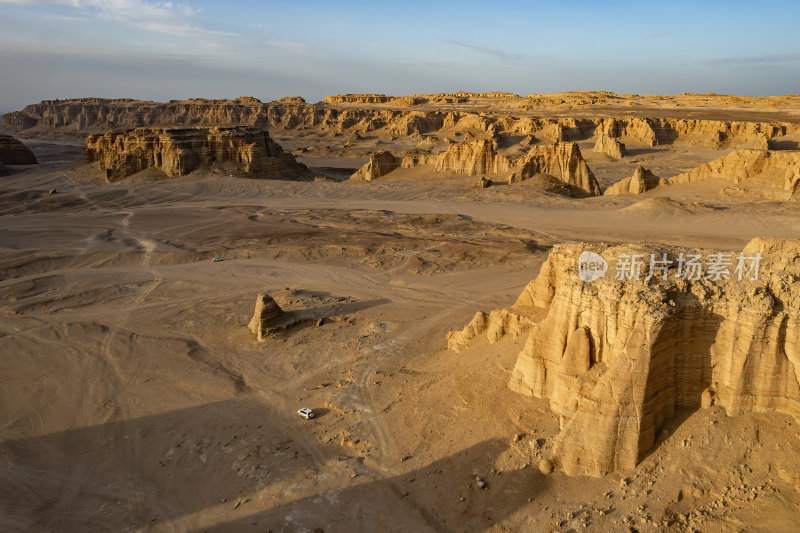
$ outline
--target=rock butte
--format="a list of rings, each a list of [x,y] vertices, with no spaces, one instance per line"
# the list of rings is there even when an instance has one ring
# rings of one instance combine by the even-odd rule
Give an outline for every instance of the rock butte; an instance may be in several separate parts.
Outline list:
[[[226,171],[244,175],[274,179],[294,179],[302,177],[306,168],[297,162],[292,155],[284,152],[278,144],[271,140],[268,133],[258,128],[245,126],[215,127],[176,127],[138,128],[130,130],[116,130],[100,135],[89,135],[84,150],[84,160],[88,163],[97,163],[105,173],[108,181],[116,181],[149,168],[159,169],[169,178],[179,177],[201,168],[208,168],[214,165]]]
[[[762,256],[758,279],[700,280],[694,281],[675,279],[673,267],[667,280],[656,278],[619,282],[609,276],[586,284],[576,274],[580,253],[590,250],[610,260],[623,253],[676,257],[690,250],[626,245],[567,244],[554,247],[536,279],[529,284],[512,307],[479,314],[462,330],[448,333],[448,348],[459,351],[481,334],[493,344],[504,335],[527,335],[527,341],[519,354],[508,386],[523,394],[549,399],[551,409],[560,416],[560,431],[554,447],[554,464],[568,474],[598,476],[635,467],[652,447],[661,428],[680,408],[695,409],[713,403],[724,408],[729,417],[749,412],[779,411],[800,419],[800,260],[800,240],[752,239],[741,252],[747,257]]]

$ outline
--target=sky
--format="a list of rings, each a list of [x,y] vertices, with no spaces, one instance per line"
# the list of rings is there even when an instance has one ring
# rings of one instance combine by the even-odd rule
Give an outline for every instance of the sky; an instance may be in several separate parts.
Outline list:
[[[393,3],[306,0],[296,1],[157,2],[144,0],[0,0],[0,113],[15,110],[44,99],[87,97],[124,97],[162,101],[195,97],[220,98],[251,96],[267,101],[284,96],[302,96],[313,103],[330,94],[370,92],[394,95],[459,91],[505,91],[522,95],[573,90],[608,90],[620,93],[653,94],[708,92],[762,96],[800,93],[800,40],[796,27],[800,17],[800,2],[662,2],[568,1],[443,2],[411,0]]]

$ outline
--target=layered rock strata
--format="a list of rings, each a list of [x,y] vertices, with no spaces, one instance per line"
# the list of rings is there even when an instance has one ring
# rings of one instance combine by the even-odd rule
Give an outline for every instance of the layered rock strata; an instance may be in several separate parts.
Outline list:
[[[401,159],[402,168],[413,168],[425,165],[430,166],[436,173],[473,176],[489,174],[506,178],[510,182],[519,182],[540,174],[552,176],[568,184],[583,195],[590,196],[600,195],[600,190],[597,180],[583,158],[577,143],[558,143],[549,146],[535,145],[524,157],[514,160],[497,153],[491,140],[479,139],[469,142],[450,145],[448,150],[438,154],[414,154]],[[397,158],[386,152],[379,152],[372,155],[369,162],[351,177],[354,179],[373,179],[389,172],[376,173],[376,168],[396,168]]]
[[[666,184],[698,182],[711,179],[722,179],[738,184],[745,182],[753,182],[762,185],[764,189],[777,188],[787,191],[791,200],[797,181],[800,179],[800,151],[773,151],[758,149],[750,149],[731,152],[730,154],[694,168],[687,172],[668,179]]]
[[[753,239],[742,251],[717,256],[705,251],[702,273],[679,276],[678,265],[688,273],[687,258],[699,252],[685,249],[575,244],[555,246],[540,272],[511,308],[478,315],[461,331],[448,334],[450,349],[464,349],[476,336],[485,335],[493,343],[507,333],[528,336],[517,360],[508,386],[521,394],[548,399],[552,410],[559,415],[561,429],[555,441],[553,463],[567,474],[599,476],[635,467],[652,447],[664,423],[682,410],[717,405],[731,417],[749,412],[781,412],[800,418],[800,240]],[[626,272],[632,256],[646,263],[640,278],[617,280],[616,272]],[[647,278],[650,257],[659,262],[653,277]],[[606,272],[606,276],[584,283],[588,272]],[[600,267],[605,260],[611,265],[607,272]]]
[[[138,128],[130,130],[115,130],[102,135],[89,135],[84,150],[84,160],[88,163],[97,163],[106,174],[107,181],[116,181],[149,168],[157,168],[170,178],[182,176],[198,169],[214,166],[236,174],[273,179],[294,179],[302,176],[306,169],[269,137],[267,132],[254,127],[233,126],[229,127],[182,127]]]
[[[2,129],[12,132],[24,132],[28,136],[54,137],[96,133],[118,128],[152,127],[163,124],[196,125],[223,125],[246,124],[277,130],[311,130],[321,134],[381,131],[398,135],[447,131],[462,122],[461,128],[466,128],[470,123],[481,124],[485,132],[492,126],[497,133],[512,135],[533,135],[546,142],[586,140],[600,134],[630,142],[653,146],[685,141],[716,147],[739,146],[763,136],[768,139],[800,130],[798,124],[769,121],[730,121],[697,119],[636,117],[632,116],[572,118],[526,116],[507,111],[490,115],[473,111],[448,109],[455,102],[465,102],[472,98],[484,98],[520,100],[516,95],[457,93],[453,95],[414,95],[410,100],[429,99],[429,109],[421,110],[370,108],[360,100],[392,98],[380,95],[329,97],[328,101],[318,104],[308,104],[298,99],[283,99],[265,104],[249,96],[231,100],[194,99],[181,101],[153,102],[124,99],[115,100],[94,98],[45,101],[27,106],[23,110],[2,115]],[[401,99],[387,101],[402,108],[408,103]],[[437,109],[439,103],[449,107]]]
[[[292,324],[296,321],[291,313],[284,312],[273,298],[267,293],[260,293],[257,297],[253,316],[249,322],[248,327],[253,334],[256,335],[259,341],[263,340],[271,334]]]

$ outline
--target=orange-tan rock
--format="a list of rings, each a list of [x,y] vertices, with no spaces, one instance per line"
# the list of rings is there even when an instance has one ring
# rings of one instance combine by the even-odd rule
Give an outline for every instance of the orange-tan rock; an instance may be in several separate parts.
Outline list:
[[[603,153],[616,160],[621,159],[626,155],[625,145],[617,139],[604,134],[598,136],[593,149],[594,152]]]
[[[249,124],[276,130],[304,129],[332,135],[351,132],[380,131],[396,135],[434,132],[453,127],[460,121],[463,132],[476,129],[510,135],[534,135],[539,141],[554,142],[586,140],[603,133],[622,142],[654,146],[685,141],[713,147],[742,146],[762,135],[769,139],[800,130],[800,125],[791,122],[663,118],[625,116],[621,109],[611,119],[605,114],[589,117],[582,109],[580,117],[546,117],[519,104],[526,99],[504,93],[455,93],[451,95],[414,95],[410,97],[390,97],[383,95],[343,95],[329,98],[318,104],[308,104],[298,98],[287,98],[264,104],[251,96],[228,100],[191,99],[182,101],[153,102],[124,99],[113,100],[94,98],[43,101],[26,107],[22,110],[2,115],[2,129],[12,132],[24,132],[26,137],[68,138],[120,128],[149,127],[165,124],[214,126]],[[583,101],[624,101],[632,96],[566,93],[546,100],[564,101],[570,106],[582,106]],[[491,114],[471,110],[468,106],[473,99],[486,99],[485,104],[504,106]],[[792,99],[740,99],[740,105],[782,105]],[[418,110],[411,111],[401,108],[414,104]],[[636,97],[647,104],[648,97]],[[446,121],[448,113],[456,120]],[[374,105],[386,100],[386,105]]]
[[[293,324],[296,320],[291,312],[285,312],[269,294],[265,292],[257,295],[253,316],[250,321],[248,327],[253,334],[256,335],[259,341],[263,340],[272,334]]]
[[[708,269],[697,279],[676,278],[679,256],[697,252],[685,249],[585,244],[558,245],[553,249],[536,280],[529,284],[512,307],[475,318],[463,331],[448,335],[450,349],[463,349],[474,336],[484,333],[494,341],[503,330],[501,316],[544,316],[538,321],[526,320],[515,333],[527,335],[527,341],[518,356],[509,385],[514,391],[549,400],[551,409],[559,415],[561,431],[555,441],[553,463],[567,474],[601,476],[613,471],[633,468],[648,453],[665,422],[682,410],[714,405],[724,408],[729,417],[749,412],[780,411],[800,420],[800,377],[795,370],[800,360],[800,240],[753,239],[740,254],[744,258],[741,281],[736,271],[739,252],[730,252],[727,277],[716,278]],[[616,280],[616,268],[609,268],[606,276],[591,282],[581,282],[577,266],[583,252],[593,252],[618,268],[620,254],[638,255],[649,265],[650,257],[671,261],[664,280],[661,270],[647,280],[648,265],[640,279]],[[760,256],[758,275],[749,269]],[[501,327],[490,328],[493,315]]]
[[[660,178],[644,167],[638,166],[631,177],[623,179],[607,188],[603,194],[607,196],[613,195],[630,194],[641,194],[656,187],[665,183],[665,180]]]
[[[387,151],[381,151],[370,154],[370,160],[355,173],[349,179],[370,181],[377,179],[400,167],[402,162],[401,158],[396,157]]]
[[[478,139],[473,141],[451,145],[448,150],[439,154],[427,156],[411,156],[403,159],[403,166],[408,168],[419,165],[432,165],[435,172],[473,176],[487,174],[500,174],[507,173],[511,168],[512,164],[508,158],[496,153],[493,142],[485,139]]]
[[[345,94],[325,97],[323,101],[327,103],[338,104],[391,104],[403,106],[410,106],[419,105],[427,100],[420,96],[409,96],[401,97],[387,96],[383,94]]]
[[[726,180],[736,184],[748,183],[757,185],[762,192],[769,194],[773,191],[788,191],[791,199],[793,189],[800,173],[800,151],[773,151],[758,149],[732,151],[727,155],[668,179],[667,184],[696,182],[713,179]],[[781,196],[786,193],[775,192],[776,195]]]
[[[445,151],[434,155],[418,153],[403,157],[400,167],[409,168],[429,166],[433,172],[468,176],[485,175],[499,176],[513,183],[544,174],[551,176],[567,184],[576,192],[585,196],[596,196],[601,194],[597,180],[581,155],[579,147],[576,143],[559,143],[549,146],[534,146],[524,157],[514,160],[496,152],[493,141],[485,139],[477,139],[468,142],[453,144]],[[379,152],[372,155],[370,161],[351,177],[355,179],[375,179],[388,173],[382,170],[396,168],[397,158],[387,152]]]
[[[116,181],[146,169],[153,168],[159,169],[169,178],[183,176],[197,169],[214,166],[230,173],[272,179],[296,179],[302,176],[306,169],[269,137],[267,132],[255,127],[238,126],[234,127],[182,127],[138,128],[130,130],[115,130],[102,135],[89,135],[84,150],[84,160],[88,163],[96,163],[105,174],[108,181]]]
[[[594,175],[583,158],[577,143],[557,143],[550,146],[534,146],[520,161],[510,179],[511,182],[521,181],[539,174],[545,174],[553,176],[570,185],[589,196],[597,196],[601,194],[599,185]]]

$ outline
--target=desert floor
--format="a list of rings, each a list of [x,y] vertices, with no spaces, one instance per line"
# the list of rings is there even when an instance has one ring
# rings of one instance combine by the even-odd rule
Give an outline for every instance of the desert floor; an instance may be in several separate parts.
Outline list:
[[[800,205],[736,195],[719,183],[668,187],[636,197],[563,198],[520,187],[467,188],[476,178],[421,178],[412,172],[398,180],[373,182],[300,182],[245,179],[207,173],[160,182],[141,175],[116,184],[99,184],[80,160],[80,143],[28,141],[42,164],[18,168],[0,181],[0,435],[0,531],[579,531],[587,527],[596,531],[796,531],[800,513],[800,426],[784,414],[752,414],[731,418],[718,408],[685,413],[669,423],[652,452],[637,468],[600,479],[540,473],[536,465],[547,453],[559,424],[547,402],[512,393],[506,385],[522,340],[480,341],[458,354],[446,350],[445,334],[466,324],[477,311],[509,306],[536,275],[552,244],[569,241],[652,242],[736,251],[754,236],[800,236]],[[259,344],[247,328],[258,292],[268,291],[284,309],[304,309],[309,319]],[[679,172],[719,156],[679,149],[647,150],[633,146],[627,176],[638,163]],[[613,180],[598,155],[581,148],[604,188]],[[329,162],[310,156],[305,162],[335,176]],[[307,422],[295,414],[299,407],[312,407],[320,416]]]

